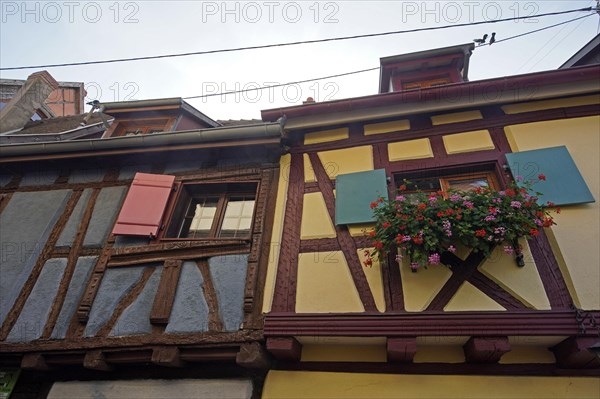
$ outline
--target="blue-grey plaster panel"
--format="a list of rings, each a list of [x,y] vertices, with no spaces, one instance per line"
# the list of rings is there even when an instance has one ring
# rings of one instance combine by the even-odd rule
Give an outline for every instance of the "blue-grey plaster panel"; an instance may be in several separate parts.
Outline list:
[[[30,192],[18,192],[13,195],[10,201],[0,216],[0,323],[3,322],[8,312],[13,305],[37,260],[57,220],[63,212],[71,192],[70,190],[56,190],[54,191]]]
[[[102,247],[104,244],[108,235],[112,228],[116,217],[117,216],[127,189],[128,187],[120,186],[118,187],[110,187],[102,189],[96,201],[90,222],[83,244],[87,247]]]
[[[155,263],[156,269],[145,285],[142,291],[132,304],[127,307],[117,321],[110,334],[112,336],[120,336],[142,334],[146,334],[151,333],[152,327],[150,320],[150,315],[160,279],[162,271],[162,267]]]
[[[102,182],[106,173],[106,169],[102,167],[90,167],[92,168],[81,169],[77,169],[73,170],[69,176],[68,182],[73,184],[82,183]]]
[[[121,235],[117,235],[115,239],[114,248],[127,247],[132,247],[149,245],[150,241],[150,237],[127,236]]]
[[[61,339],[65,337],[72,318],[77,308],[77,306],[82,296],[92,270],[97,260],[97,257],[80,257],[77,262],[60,312],[50,338],[57,339]]]
[[[24,174],[22,178],[20,183],[20,187],[34,186],[41,185],[49,185],[53,184],[60,174],[60,169],[49,169],[43,168],[43,169],[31,171]]]
[[[22,310],[18,319],[5,341],[9,342],[25,342],[34,340],[40,338],[58,290],[67,262],[67,258],[55,258],[49,260],[45,263],[38,279]]]
[[[219,306],[219,311],[225,330],[230,331],[239,330],[240,326],[243,321],[243,313],[244,291],[246,278],[248,259],[248,255],[226,255],[228,256],[213,257],[208,260],[211,277],[216,291]]]
[[[125,165],[120,168],[120,172],[117,180],[132,180],[137,172],[146,173],[150,173],[152,169],[152,165]]]
[[[0,174],[0,187],[2,187],[6,185],[12,180],[13,176],[8,174]]]
[[[193,162],[189,161],[171,160],[165,165],[164,174],[175,174],[179,172],[191,171],[198,170],[202,168],[202,164],[200,160]]]
[[[138,266],[134,267],[128,267],[107,269],[105,273],[90,311],[89,318],[84,334],[87,337],[94,336],[101,327],[106,323],[113,313],[117,305],[121,300],[141,278],[144,267]]]
[[[208,330],[208,306],[205,300],[203,292],[203,278],[195,262],[184,262],[178,284],[173,306],[168,324],[165,330],[168,333],[179,333],[202,332]]]
[[[70,247],[74,240],[78,230],[87,206],[92,189],[85,189],[82,194],[75,207],[56,244],[59,247],[68,246]]]

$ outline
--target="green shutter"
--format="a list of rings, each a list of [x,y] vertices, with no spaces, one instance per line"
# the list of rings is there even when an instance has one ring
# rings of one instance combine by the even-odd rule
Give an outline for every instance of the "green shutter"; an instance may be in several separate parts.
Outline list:
[[[375,201],[380,197],[388,198],[387,183],[386,175],[384,169],[378,169],[378,170],[338,175],[336,181],[336,225],[346,224],[367,223],[374,221],[373,211],[370,207],[371,202]]]
[[[536,180],[533,189],[543,194],[540,198],[540,203],[551,202],[557,205],[577,204],[595,202],[594,198],[565,146],[562,146],[505,154],[513,176],[521,176],[526,180]],[[546,175],[546,181],[537,181],[537,177],[540,173]]]

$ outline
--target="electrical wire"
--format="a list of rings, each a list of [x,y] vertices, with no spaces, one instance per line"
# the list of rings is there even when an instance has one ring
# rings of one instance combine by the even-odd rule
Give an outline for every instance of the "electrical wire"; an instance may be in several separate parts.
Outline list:
[[[267,89],[280,87],[298,84],[305,83],[327,79],[351,75],[361,73],[372,71],[381,69],[379,67],[375,67],[366,69],[322,77],[291,82],[273,85],[263,86],[247,89],[235,91],[231,91],[220,93],[214,93],[203,95],[192,96],[186,97],[181,97],[184,99],[193,99],[202,98],[232,94],[243,93],[247,92]]]
[[[582,16],[572,19],[555,24],[535,30],[527,32],[506,38],[495,41],[494,44],[521,37],[548,29],[562,25],[571,22],[591,16],[596,15],[596,13],[586,15]],[[482,44],[475,47],[477,47],[488,46],[492,44],[488,43],[485,43],[487,44]]]
[[[398,34],[411,33],[477,25],[503,22],[566,14],[576,12],[593,11],[592,7],[526,16],[507,18],[495,20],[480,21],[465,23],[413,29],[358,35],[340,37],[302,41],[242,47],[193,52],[169,54],[150,56],[101,60],[67,63],[26,66],[8,67],[0,68],[1,71],[12,70],[35,69],[102,64],[124,62],[189,56],[196,55],[202,55],[229,52],[270,48],[335,41],[384,36]]]
[[[351,75],[372,71],[380,69],[380,67],[374,67],[360,70],[332,75],[316,78],[290,82],[275,85],[263,86],[240,90],[235,91],[231,91],[201,95],[182,97],[184,100],[222,96],[232,94],[237,94],[249,92],[292,85],[317,81],[327,79]],[[496,43],[504,42],[510,40],[521,37],[554,27],[558,26],[584,18],[594,14],[587,15],[559,23],[535,30],[527,32],[507,38],[499,40]],[[490,44],[482,44],[475,47],[482,47]]]

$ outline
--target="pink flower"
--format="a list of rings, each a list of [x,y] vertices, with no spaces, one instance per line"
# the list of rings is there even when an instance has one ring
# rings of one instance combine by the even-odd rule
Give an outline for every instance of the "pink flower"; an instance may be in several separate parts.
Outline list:
[[[419,263],[415,262],[412,262],[410,265],[411,270],[414,272],[416,272],[419,267],[420,267]]]
[[[450,201],[453,202],[457,202],[461,200],[463,198],[458,194],[452,194],[450,197]]]
[[[428,262],[433,265],[435,264],[439,264],[440,262],[440,255],[437,253],[432,253],[428,258]]]
[[[455,253],[457,249],[456,248],[454,245],[450,245],[448,248],[448,251],[452,253]]]
[[[484,220],[487,221],[492,221],[496,220],[495,216],[493,215],[489,215],[485,217]]]
[[[522,181],[524,180],[523,176],[517,175],[519,176],[515,176],[515,180],[518,181]]]
[[[402,262],[403,256],[401,254],[397,254],[395,258],[396,262],[400,264]]]
[[[511,207],[516,208],[521,208],[521,202],[517,201],[512,201],[510,204]]]
[[[472,209],[474,206],[472,202],[465,200],[463,203],[463,205],[467,208]]]
[[[512,246],[504,246],[504,252],[509,255],[512,255],[514,252],[514,250]]]
[[[396,196],[395,200],[398,201],[405,201],[406,197],[405,199],[405,196],[401,195],[397,195],[399,196]]]

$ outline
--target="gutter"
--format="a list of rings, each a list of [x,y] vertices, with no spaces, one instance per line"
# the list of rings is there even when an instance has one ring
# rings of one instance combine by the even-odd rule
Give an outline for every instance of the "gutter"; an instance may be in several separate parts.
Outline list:
[[[199,145],[204,146],[210,144],[214,147],[231,146],[233,141],[248,141],[248,145],[253,141],[260,141],[279,142],[282,136],[285,121],[282,119],[276,122],[253,125],[201,129],[175,132],[157,133],[149,135],[117,137],[102,139],[93,139],[59,142],[53,142],[18,144],[4,145],[0,146],[0,163],[20,161],[27,157],[27,159],[33,159],[50,157],[55,158],[74,158],[82,156],[105,155],[135,152],[152,152],[161,149],[168,150],[174,147],[181,148],[187,146]]]
[[[540,72],[530,74],[451,84],[429,88],[385,93],[348,99],[344,99],[261,111],[263,121],[275,120],[285,114],[288,119],[286,130],[328,125],[359,120],[377,119],[433,111],[450,110],[467,106],[471,107],[496,103],[511,103],[543,99],[558,95],[558,91],[569,91],[573,94],[580,94],[598,91],[600,87],[598,79],[600,72],[600,65],[592,65],[559,70]],[[335,118],[340,119],[336,123]]]

